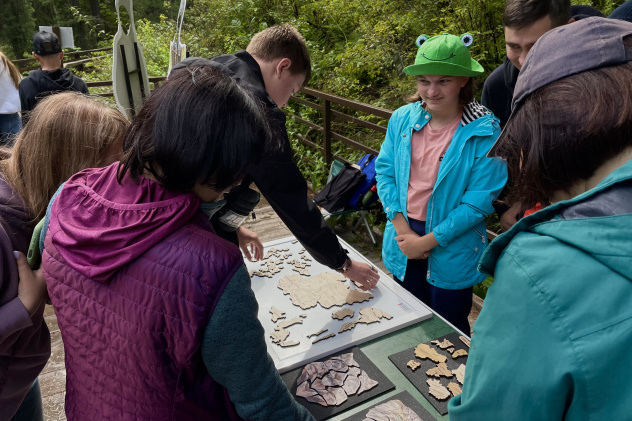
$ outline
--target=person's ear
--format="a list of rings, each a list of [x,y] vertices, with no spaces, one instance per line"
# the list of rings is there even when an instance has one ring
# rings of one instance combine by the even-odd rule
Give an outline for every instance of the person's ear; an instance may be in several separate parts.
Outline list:
[[[462,88],[468,83],[469,79],[469,77],[465,76],[464,76],[461,83],[460,87]]]
[[[275,67],[275,72],[278,77],[280,77],[284,69],[285,70],[289,70],[289,69],[291,65],[291,60],[287,58],[282,58],[277,64],[276,69]]]
[[[575,22],[576,22],[575,18],[571,17],[568,22],[567,24],[569,24]]]
[[[64,61],[63,60],[64,56],[64,52],[63,51],[59,53],[60,55],[60,60]]]

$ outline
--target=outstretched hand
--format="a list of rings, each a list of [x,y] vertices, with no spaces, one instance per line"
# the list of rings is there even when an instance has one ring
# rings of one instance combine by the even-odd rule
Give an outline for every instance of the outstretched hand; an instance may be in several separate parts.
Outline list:
[[[379,274],[376,268],[365,263],[355,261],[351,261],[351,265],[344,275],[360,286],[360,289],[365,290],[369,290],[375,287],[379,280]]]
[[[250,261],[260,261],[263,257],[263,252],[264,248],[262,243],[256,233],[243,227],[239,227],[236,232],[238,239],[239,246],[246,258]]]
[[[47,291],[46,286],[41,268],[35,271],[30,268],[24,255],[18,251],[14,251],[14,255],[16,259],[19,277],[18,290],[18,297],[31,316],[38,310],[43,303],[47,295]]]

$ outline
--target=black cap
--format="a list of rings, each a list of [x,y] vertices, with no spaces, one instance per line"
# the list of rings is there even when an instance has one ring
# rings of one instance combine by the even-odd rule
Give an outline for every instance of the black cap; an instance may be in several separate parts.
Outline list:
[[[57,36],[53,33],[42,31],[33,35],[33,52],[38,55],[43,56],[50,55],[62,52],[61,44]]]

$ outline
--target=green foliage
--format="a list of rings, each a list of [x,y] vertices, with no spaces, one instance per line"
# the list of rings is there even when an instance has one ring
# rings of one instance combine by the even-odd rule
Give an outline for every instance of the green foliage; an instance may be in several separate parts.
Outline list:
[[[489,288],[492,284],[493,282],[493,278],[491,277],[487,277],[484,281],[478,284],[473,287],[473,293],[475,294],[482,299],[485,299],[487,293]]]
[[[18,59],[24,57],[25,53],[30,53],[32,49],[32,36],[36,29],[34,20],[32,19],[33,9],[31,2],[27,0],[4,0],[0,17],[0,43],[3,49],[2,51],[9,57]]]

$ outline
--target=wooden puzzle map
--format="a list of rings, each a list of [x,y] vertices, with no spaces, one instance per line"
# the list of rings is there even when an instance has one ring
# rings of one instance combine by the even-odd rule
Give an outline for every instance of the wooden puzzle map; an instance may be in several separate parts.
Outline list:
[[[259,319],[264,328],[268,350],[278,370],[282,373],[319,358],[364,342],[430,317],[431,313],[426,307],[380,270],[380,281],[377,288],[367,292],[360,290],[350,280],[315,261],[292,236],[264,244],[264,255],[268,258],[260,262],[246,262],[252,281],[252,287],[259,305]],[[370,263],[350,246],[340,239],[343,248],[347,249],[352,260]]]

